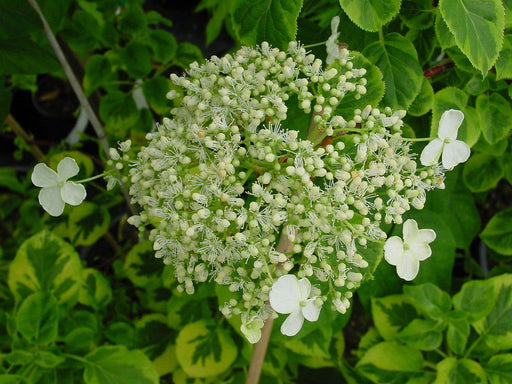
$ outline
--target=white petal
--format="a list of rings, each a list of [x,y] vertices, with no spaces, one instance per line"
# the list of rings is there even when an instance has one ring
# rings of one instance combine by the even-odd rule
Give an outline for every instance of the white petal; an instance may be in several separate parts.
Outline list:
[[[38,196],[39,202],[46,212],[47,212],[52,216],[60,216],[64,209],[65,204],[61,197],[60,192],[60,188],[56,186],[51,187],[47,187],[41,189]]]
[[[416,221],[412,219],[408,219],[403,225],[403,235],[404,243],[408,244],[415,241],[418,235],[418,226]]]
[[[34,185],[38,187],[47,187],[56,186],[59,180],[56,172],[43,163],[38,163],[34,168],[31,176],[31,180]]]
[[[301,299],[299,285],[295,275],[287,274],[288,275],[281,276],[272,286],[269,296],[270,306],[277,312],[283,314],[287,314],[297,310],[299,308]]]
[[[300,330],[304,322],[304,318],[301,311],[297,309],[297,311],[291,313],[283,323],[281,327],[281,333],[287,336],[293,336],[297,334]]]
[[[403,256],[404,251],[403,247],[403,243],[401,238],[397,236],[389,237],[384,246],[384,255],[387,262],[392,265],[396,265],[399,263]]]
[[[428,166],[436,164],[442,152],[444,142],[437,138],[427,144],[423,150],[420,156],[420,161],[422,165]]]
[[[401,261],[397,265],[397,273],[399,277],[405,280],[410,281],[414,279],[417,275],[419,270],[419,261],[407,251]]]
[[[464,162],[469,158],[470,154],[470,147],[463,141],[456,140],[445,145],[443,150],[442,159],[442,164],[445,169],[451,169],[457,165]]]
[[[306,306],[302,307],[301,306],[302,313],[305,319],[312,322],[317,321],[318,319],[321,308],[320,306],[315,305],[316,297],[306,301]]]
[[[451,109],[444,112],[440,119],[438,133],[438,137],[442,140],[446,139],[446,138],[454,140],[458,137],[457,136],[458,130],[464,119],[464,115],[462,111],[458,110]]]
[[[434,230],[430,229],[420,229],[416,238],[416,241],[420,242],[429,243],[430,243],[435,240],[436,236],[436,232]]]
[[[304,300],[308,299],[311,291],[311,285],[310,281],[306,278],[302,278],[298,281],[300,292],[300,300]]]
[[[421,261],[425,260],[431,256],[432,252],[430,246],[426,243],[419,243],[419,242],[411,245],[409,250],[407,251],[414,255],[414,258],[418,259],[417,260]]]
[[[60,191],[62,199],[65,203],[76,206],[82,203],[86,196],[86,192],[85,188],[82,184],[78,184],[73,182],[65,182],[63,186]]]
[[[69,157],[66,157],[60,161],[57,167],[57,172],[60,180],[64,181],[78,174],[79,170],[79,168],[75,160],[74,159]]]

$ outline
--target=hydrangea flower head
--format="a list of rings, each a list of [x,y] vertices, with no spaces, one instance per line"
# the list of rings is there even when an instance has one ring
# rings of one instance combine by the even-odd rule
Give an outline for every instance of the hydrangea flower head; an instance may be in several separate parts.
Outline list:
[[[431,141],[423,150],[421,154],[420,160],[423,165],[434,165],[442,154],[442,164],[445,169],[451,169],[457,165],[466,161],[470,155],[470,147],[464,142],[457,139],[458,130],[464,119],[464,113],[458,110],[451,109],[444,112],[439,122],[438,137]]]
[[[282,324],[281,331],[285,336],[293,336],[299,332],[305,319],[313,322],[318,320],[321,308],[317,303],[317,296],[310,297],[311,291],[311,284],[307,278],[297,279],[295,275],[289,274],[280,277],[272,286],[269,296],[270,306],[277,312],[283,314],[290,314]]]
[[[79,168],[75,160],[69,157],[66,157],[58,163],[56,172],[43,163],[40,163],[35,166],[31,177],[32,183],[36,186],[41,188],[38,198],[41,205],[51,216],[58,216],[62,214],[66,203],[71,205],[76,206],[82,203],[86,196],[86,192],[85,188],[82,184],[78,184],[67,180],[78,174]]]
[[[436,233],[431,229],[418,229],[417,221],[410,219],[403,224],[403,241],[399,236],[394,236],[387,239],[384,248],[384,255],[387,262],[396,267],[398,276],[405,280],[410,281],[416,277],[419,271],[420,261],[423,261],[430,257],[432,252],[429,244],[436,239]]]

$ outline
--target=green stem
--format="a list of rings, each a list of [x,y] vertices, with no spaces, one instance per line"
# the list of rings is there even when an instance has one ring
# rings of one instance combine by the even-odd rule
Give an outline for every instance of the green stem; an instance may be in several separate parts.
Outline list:
[[[447,354],[442,351],[438,348],[437,347],[434,351],[438,353],[438,354],[444,358],[447,358],[448,356]]]
[[[321,46],[326,44],[326,41],[321,42],[312,44],[304,45],[303,47],[306,49],[318,46]]]
[[[479,336],[467,350],[463,357],[464,358],[468,358],[473,349],[482,341],[486,334],[487,333],[483,333],[479,335]]]
[[[79,361],[85,364],[90,364],[90,362],[83,358],[79,356],[72,354],[63,353],[62,355],[68,358]]]
[[[386,136],[394,138],[398,140],[414,142],[430,141],[434,139],[436,139],[431,137],[425,138],[411,138],[396,136],[387,132],[382,133]]]
[[[380,28],[378,32],[379,34],[379,41],[382,43],[384,43],[384,36],[382,28]]]
[[[97,175],[84,179],[76,181],[73,182],[77,183],[83,183],[98,179],[99,178],[103,177],[114,172],[114,170],[110,170],[108,171],[107,171]]]

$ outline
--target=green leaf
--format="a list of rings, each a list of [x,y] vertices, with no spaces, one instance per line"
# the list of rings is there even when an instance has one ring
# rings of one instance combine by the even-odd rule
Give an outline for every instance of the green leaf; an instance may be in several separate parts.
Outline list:
[[[258,1],[248,0],[238,0],[235,8],[232,13],[233,26],[236,34],[241,43],[247,45],[254,45],[266,41],[270,44],[281,49],[286,49],[289,42],[295,39],[297,28],[297,18],[302,6],[303,0],[262,0]]]
[[[217,375],[225,371],[232,365],[236,358],[238,352],[235,343],[226,331],[212,323],[205,320],[201,320],[190,324],[181,329],[176,339],[176,348],[179,352],[177,356],[180,364],[184,371],[191,377],[204,377]]]
[[[448,325],[446,337],[448,346],[452,352],[461,355],[464,353],[470,332],[470,326],[467,318],[467,314],[463,311],[459,310],[451,311],[447,317]]]
[[[20,181],[18,180],[17,173],[13,168],[9,167],[0,167],[0,187],[3,187],[15,192],[22,193],[27,189],[22,185]],[[0,120],[3,121],[5,120]]]
[[[485,372],[481,366],[476,361],[468,359],[462,359],[458,360],[452,357],[450,357],[443,360],[437,364],[437,375],[434,384],[444,384],[448,383],[453,384],[487,384],[487,380]]]
[[[478,75],[474,75],[466,84],[464,87],[464,91],[468,93],[473,96],[477,96],[485,92],[489,89],[489,80],[487,77],[483,79]]]
[[[78,180],[87,178],[92,176],[94,172],[94,165],[90,157],[83,153],[78,151],[63,151],[51,156],[48,162],[49,167],[53,169],[57,169],[58,163],[66,157],[70,157],[74,159],[77,163],[80,169],[78,174],[74,178]]]
[[[453,35],[458,46],[476,68],[481,71],[484,76],[494,64],[498,57],[503,41],[504,19],[504,9],[501,0],[440,0],[439,3],[441,14]]]
[[[457,46],[453,46],[445,49],[446,54],[451,58],[454,63],[456,68],[469,74],[477,74],[481,76],[477,69],[473,66],[471,62],[468,58]]]
[[[512,382],[512,356],[511,352],[506,354],[499,354],[491,357],[488,362],[483,366],[488,376],[490,384],[507,384]]]
[[[142,288],[146,287],[161,276],[163,269],[163,264],[161,260],[156,258],[151,241],[142,241],[134,246],[128,253],[126,256],[123,267],[123,271],[134,286]]]
[[[432,86],[427,78],[423,78],[422,86],[419,93],[414,100],[408,109],[408,113],[413,116],[421,116],[425,114],[430,111],[433,107],[434,103],[434,92]]]
[[[148,42],[153,52],[154,57],[159,61],[164,64],[170,62],[175,56],[177,51],[178,45],[177,41],[172,34],[164,30],[159,29],[157,30],[151,30],[148,36]]]
[[[46,350],[40,350],[34,353],[34,363],[40,367],[49,369],[50,368],[54,368],[62,363],[66,360],[65,357],[57,355]]]
[[[364,68],[367,72],[364,77],[367,81],[367,93],[361,96],[361,98],[357,100],[353,97],[346,97],[342,99],[336,108],[335,113],[350,119],[355,109],[363,109],[368,105],[377,106],[384,94],[384,84],[380,70],[361,54],[355,51],[350,51],[350,54],[353,58],[352,62],[354,68]],[[332,64],[337,67],[337,61]]]
[[[97,315],[87,310],[74,310],[66,316],[61,317],[59,325],[59,341],[62,341],[65,345],[66,351],[69,352],[83,355],[89,352],[92,346],[98,345],[100,338],[99,324]]]
[[[422,67],[431,65],[432,57],[438,44],[436,36],[434,32],[434,27],[430,27],[429,29],[411,29],[406,33],[405,37],[411,41],[415,47],[418,55],[419,62]]]
[[[100,87],[109,82],[118,80],[113,71],[112,66],[109,60],[103,55],[92,55],[87,61],[85,68],[85,76],[83,81],[84,87],[87,93],[90,94],[96,89]]]
[[[484,137],[490,144],[494,144],[503,138],[507,137],[512,127],[512,109],[509,102],[504,97],[497,93],[492,93],[490,96],[483,94],[479,96],[476,101],[476,107],[479,113],[480,119],[480,123]]]
[[[135,102],[131,93],[126,93],[119,91],[111,91],[101,98],[100,106],[99,110],[101,119],[113,129],[125,129],[128,127],[132,126],[137,122],[139,115]]]
[[[464,182],[472,192],[483,192],[495,188],[497,184],[504,174],[504,170],[499,159],[493,156],[485,154],[476,154],[471,157],[464,166],[463,173]]]
[[[397,336],[398,340],[409,346],[419,350],[430,351],[437,349],[441,345],[443,338],[442,334],[437,323],[431,320],[419,319],[414,319],[411,323],[404,328]]]
[[[362,357],[356,365],[356,369],[361,372],[364,376],[377,383],[388,382],[393,376],[399,382],[406,382],[405,377],[410,378],[411,373],[421,371],[424,365],[424,360],[420,351],[411,347],[405,346],[393,341],[386,341],[375,345],[368,350]],[[404,372],[408,374],[401,376],[402,380],[397,379],[397,376]],[[380,380],[387,377],[387,381]]]
[[[123,345],[128,348],[133,348],[135,341],[135,331],[134,327],[130,324],[125,322],[110,322],[105,332],[105,335],[108,340],[114,344],[118,344]]]
[[[495,65],[496,73],[496,80],[505,79],[512,79],[512,34],[506,34],[504,38],[503,46]]]
[[[480,236],[487,246],[500,254],[508,256],[512,256],[512,208],[508,208],[501,211],[494,215],[488,223],[480,235]]]
[[[442,49],[446,49],[455,46],[456,44],[454,36],[448,27],[448,26],[443,18],[439,12],[436,17],[435,28],[435,32],[440,45]]]
[[[492,284],[486,281],[473,280],[465,283],[457,294],[453,296],[454,309],[463,311],[467,315],[469,323],[472,323],[482,319],[488,315],[494,305],[494,290]]]
[[[115,383],[132,384],[159,384],[159,377],[149,358],[141,352],[136,350],[132,351],[128,350],[123,346],[103,346],[98,348],[84,357],[88,364],[85,366],[84,377],[85,384],[111,384]]]
[[[386,89],[382,103],[394,109],[407,109],[417,96],[421,89],[423,79],[423,75],[414,46],[409,40],[397,33],[391,33],[384,36],[384,41],[377,41],[367,46],[363,51],[364,55],[382,71]]]
[[[316,329],[312,332],[301,338],[290,338],[284,342],[284,346],[293,352],[302,355],[312,357],[317,357],[325,359],[329,359],[330,357],[329,348],[332,337],[332,327],[321,327]]]
[[[183,42],[178,45],[178,49],[176,55],[174,59],[174,63],[179,66],[185,69],[193,62],[196,61],[200,63],[205,61],[202,53],[200,49],[195,45],[187,42]]]
[[[143,91],[146,98],[149,104],[154,111],[160,115],[164,115],[170,111],[171,105],[170,101],[166,98],[166,94],[169,92],[171,83],[169,79],[162,77],[158,76],[146,81],[143,86]]]
[[[100,271],[92,268],[87,268],[82,270],[82,280],[83,282],[79,293],[79,297],[78,301],[82,304],[90,306],[96,310],[104,307],[109,304],[112,299],[112,291],[110,285],[109,280],[102,275]]]
[[[0,81],[0,122],[4,122],[10,112],[12,97],[10,90],[5,87],[2,81]]]
[[[427,283],[416,286],[404,286],[404,295],[410,300],[414,306],[431,319],[438,320],[442,319],[446,313],[451,309],[451,300],[450,296],[435,285],[431,283]]]
[[[0,51],[2,54],[0,57],[0,75],[17,74],[37,74],[53,72],[60,68],[59,63],[53,53],[45,46],[37,44],[28,38],[20,37],[7,40],[0,40]]]
[[[219,35],[222,29],[225,20],[228,19],[235,2],[233,1],[224,0],[218,2],[214,12],[207,25],[205,30],[206,36],[206,46],[209,46]]]
[[[146,44],[136,41],[132,41],[119,51],[119,56],[126,71],[130,77],[137,79],[142,78],[152,70],[151,61],[151,55],[152,57],[151,49]]]
[[[24,384],[25,382],[22,376],[20,376],[12,374],[0,374],[0,384]]]
[[[371,309],[373,322],[379,333],[385,340],[391,340],[414,319],[418,316],[416,309],[407,300],[404,295],[391,295],[380,298],[371,298]]]
[[[32,293],[41,291],[53,293],[60,304],[72,305],[76,302],[81,284],[81,272],[82,268],[79,256],[71,245],[49,232],[43,231],[27,239],[20,247],[14,259],[9,266],[8,285],[16,300],[21,301]]]
[[[73,207],[69,215],[68,223],[71,242],[75,245],[92,245],[102,237],[108,230],[110,223],[110,216],[107,209],[103,206],[90,202],[84,202],[78,206]]]
[[[12,39],[28,35],[37,30],[42,30],[42,24],[39,17],[27,1],[18,1],[14,2],[10,0],[0,0],[0,9],[2,10],[0,13],[0,39]]]
[[[381,27],[393,19],[398,13],[400,9],[401,0],[339,0],[341,6],[344,11],[354,23],[364,30],[374,32],[379,31]]]
[[[512,348],[512,274],[504,274],[495,277],[488,280],[488,283],[492,284],[494,288],[495,301],[492,309],[485,319],[483,319],[473,324],[477,332],[483,336],[485,344],[495,350],[503,350]]]
[[[53,343],[56,339],[58,331],[58,326],[59,314],[57,301],[52,293],[44,292],[36,292],[27,297],[22,303],[16,315],[16,328],[25,338],[30,344],[43,345]]]
[[[422,0],[403,0],[402,3],[399,16],[403,23],[408,27],[412,29],[427,29],[434,24],[435,14],[435,10],[431,2],[429,2]]]
[[[136,5],[132,5],[127,7],[121,12],[118,27],[121,32],[132,35],[140,31],[146,26],[146,22],[144,14],[142,7]]]

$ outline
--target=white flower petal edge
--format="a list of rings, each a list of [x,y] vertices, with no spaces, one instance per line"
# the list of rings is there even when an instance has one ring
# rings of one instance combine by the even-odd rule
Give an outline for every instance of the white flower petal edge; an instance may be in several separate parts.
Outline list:
[[[38,198],[40,203],[44,210],[52,216],[60,216],[63,212],[65,203],[76,206],[82,203],[86,196],[86,191],[84,186],[67,180],[69,178],[78,174],[79,168],[75,160],[68,156],[61,160],[57,166],[57,172],[49,168],[46,164],[40,163],[35,166],[31,178],[33,184],[38,187],[42,187]]]
[[[308,279],[304,278],[298,280],[295,275],[289,274],[280,277],[273,285],[269,294],[269,300],[271,308],[278,313],[285,314],[290,314],[281,326],[281,331],[284,335],[293,336],[299,332],[303,324],[305,318],[309,321],[317,321],[322,307],[317,304],[317,296],[310,298],[311,290],[311,284]]]
[[[335,60],[339,53],[339,48],[337,44],[337,40],[339,36],[339,32],[337,31],[340,20],[339,16],[335,16],[331,21],[331,34],[326,43],[326,49],[327,53],[326,64],[329,65]]]
[[[440,156],[442,156],[442,164],[445,169],[451,169],[457,165],[467,160],[470,155],[470,147],[464,142],[457,139],[458,130],[464,119],[464,115],[462,111],[452,109],[444,112],[440,119],[438,133],[438,138],[433,139],[423,150],[420,156],[420,161],[422,165],[429,166],[434,165],[438,161]]]
[[[415,220],[409,219],[403,224],[403,240],[397,236],[393,236],[388,239],[384,246],[384,256],[386,261],[390,264],[397,267],[397,273],[400,278],[409,281],[413,280],[418,275],[420,261],[425,260],[431,256],[431,250],[429,244],[436,239],[436,233],[430,229],[423,229],[419,230]]]

